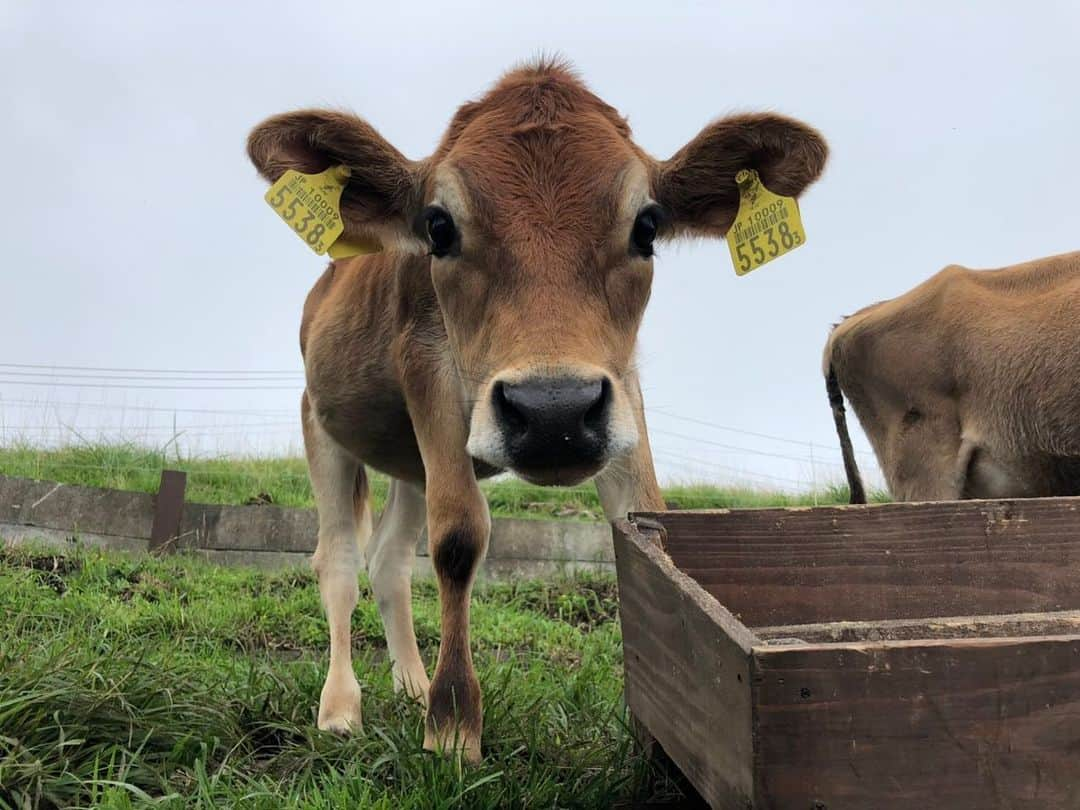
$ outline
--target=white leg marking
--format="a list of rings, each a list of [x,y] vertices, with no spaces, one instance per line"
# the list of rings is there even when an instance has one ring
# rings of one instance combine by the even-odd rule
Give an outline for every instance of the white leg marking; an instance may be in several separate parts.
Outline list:
[[[369,577],[384,626],[389,654],[392,660],[395,689],[406,693],[426,704],[429,690],[429,679],[418,649],[414,629],[411,600],[411,578],[417,544],[426,519],[425,495],[418,486],[393,479],[390,486],[386,508],[380,519],[367,554],[367,562]]]
[[[358,575],[362,561],[362,553],[371,535],[371,518],[369,505],[365,504],[361,519],[357,520],[354,500],[358,473],[362,475],[361,464],[338,445],[324,432],[312,414],[305,426],[305,439],[311,479],[319,516],[318,546],[311,563],[318,576],[320,594],[328,620],[330,636],[330,663],[319,706],[318,725],[320,729],[343,733],[361,728],[361,690],[352,668],[351,655],[351,614],[358,601]]]

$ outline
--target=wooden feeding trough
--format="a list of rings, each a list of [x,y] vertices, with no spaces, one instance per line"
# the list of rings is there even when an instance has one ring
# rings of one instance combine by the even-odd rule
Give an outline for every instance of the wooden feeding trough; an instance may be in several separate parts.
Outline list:
[[[946,808],[962,810],[1080,808],[1080,498],[789,509],[671,512],[635,516],[616,524],[615,542],[625,654],[626,700],[635,718],[709,803],[718,808],[795,808],[805,810]]]

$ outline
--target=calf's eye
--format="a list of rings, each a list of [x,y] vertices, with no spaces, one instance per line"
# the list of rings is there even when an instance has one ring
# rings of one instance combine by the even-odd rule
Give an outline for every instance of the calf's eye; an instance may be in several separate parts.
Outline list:
[[[458,236],[456,227],[450,214],[444,209],[432,206],[425,212],[426,228],[427,235],[430,242],[432,254],[439,258],[445,257],[455,245]]]
[[[631,235],[632,249],[643,257],[651,257],[653,253],[653,244],[656,237],[659,224],[659,212],[656,206],[650,206],[639,213],[634,223]]]

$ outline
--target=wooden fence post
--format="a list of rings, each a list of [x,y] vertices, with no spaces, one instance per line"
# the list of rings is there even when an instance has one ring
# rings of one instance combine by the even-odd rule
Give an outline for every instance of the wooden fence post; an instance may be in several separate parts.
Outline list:
[[[148,550],[154,554],[174,553],[175,549],[175,541],[179,533],[183,509],[186,484],[186,472],[174,470],[162,470],[159,487],[154,504],[154,514]]]

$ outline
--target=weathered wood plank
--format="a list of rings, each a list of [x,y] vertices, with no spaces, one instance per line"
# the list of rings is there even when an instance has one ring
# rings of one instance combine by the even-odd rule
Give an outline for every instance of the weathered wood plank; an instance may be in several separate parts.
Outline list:
[[[180,547],[191,549],[208,549],[234,551],[312,552],[316,544],[318,521],[315,511],[264,504],[260,505],[234,506],[210,504],[188,504],[183,517]]]
[[[69,533],[73,536],[117,536],[119,545],[151,538],[157,507],[165,502],[148,493],[93,488],[4,476],[0,473],[0,523]],[[312,553],[316,548],[318,520],[315,510],[283,507],[271,504],[236,506],[231,505],[184,503],[179,531],[168,536],[176,539],[169,549],[302,553]],[[569,569],[612,570],[614,562],[609,525],[568,520],[529,520],[497,518],[492,521],[492,535],[487,559],[504,570],[536,571],[538,576]],[[426,535],[418,543],[418,556],[428,555]]]
[[[1080,635],[1080,611],[1055,612],[890,620],[866,622],[837,622],[779,626],[755,629],[755,635],[767,643],[827,643],[874,642],[906,640],[978,638],[1005,638],[1064,635]]]
[[[143,538],[135,538],[113,535],[102,535],[90,532],[81,531],[76,534],[66,531],[36,526],[25,526],[0,521],[0,546],[38,545],[60,552],[69,552],[80,547],[89,547],[128,553],[147,553],[148,541]]]
[[[757,805],[770,808],[957,808],[1044,810],[1080,807],[1080,635],[1049,638],[983,639],[754,648],[754,676]]]
[[[850,620],[872,620],[1080,609],[1080,497],[1001,501],[979,501],[816,508],[671,512],[648,516],[661,521],[667,532],[666,548],[674,562],[750,627]]]
[[[750,806],[753,786],[749,656],[755,637],[690,579],[676,569],[665,553],[629,521],[616,521],[615,545],[620,594],[620,611],[625,655],[626,699],[631,712],[646,726],[667,754],[713,807],[745,809]]]
[[[142,538],[148,538],[152,524],[154,496],[148,493],[126,492],[10,477],[0,474],[0,522],[43,527],[77,534],[81,532]]]
[[[492,521],[492,529],[487,556],[502,559],[536,559],[538,549],[544,549],[544,559],[559,560],[614,563],[610,525],[606,523],[591,523],[573,520],[544,520],[505,518],[497,518]],[[418,554],[428,554],[426,530],[419,542]]]

